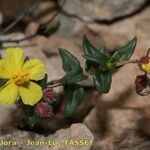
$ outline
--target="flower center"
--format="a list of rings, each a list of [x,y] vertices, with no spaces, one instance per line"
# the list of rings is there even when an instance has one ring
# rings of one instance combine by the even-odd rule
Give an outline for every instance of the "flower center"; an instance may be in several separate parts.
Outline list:
[[[16,85],[21,86],[29,82],[29,73],[27,73],[23,71],[20,71],[18,72],[14,75],[13,80]]]

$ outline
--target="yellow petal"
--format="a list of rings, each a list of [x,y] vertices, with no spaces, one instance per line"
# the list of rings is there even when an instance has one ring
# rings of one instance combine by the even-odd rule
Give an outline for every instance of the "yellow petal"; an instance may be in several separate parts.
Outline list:
[[[0,78],[4,79],[8,79],[12,77],[12,73],[10,69],[9,71],[10,67],[9,69],[9,63],[5,60],[1,59],[3,60],[0,60]]]
[[[149,74],[150,72],[150,63],[146,64],[143,64],[142,67],[143,71],[144,71]]]
[[[44,77],[45,70],[45,66],[44,66],[43,62],[38,59],[32,59],[30,60],[25,62],[24,66],[23,64],[23,69],[24,71],[29,73],[29,78],[32,80],[38,80]]]
[[[24,104],[33,106],[35,104],[41,99],[43,94],[42,92],[42,88],[37,84],[31,81],[30,81],[28,85],[26,87],[20,86],[19,88],[19,92],[21,97]]]
[[[18,88],[12,81],[8,81],[4,86],[0,87],[0,104],[4,104],[4,105],[8,104],[12,104],[17,100],[18,92]]]
[[[9,62],[12,67],[11,69],[20,69],[22,66],[24,62],[25,58],[24,50],[20,48],[16,47],[18,48],[9,48],[5,50],[5,53],[4,58]]]

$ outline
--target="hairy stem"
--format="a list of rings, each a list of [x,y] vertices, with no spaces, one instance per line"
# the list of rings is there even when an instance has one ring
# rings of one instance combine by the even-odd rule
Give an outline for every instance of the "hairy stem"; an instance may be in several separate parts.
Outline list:
[[[48,85],[49,89],[50,88],[58,87],[64,85],[63,83],[56,83],[58,84]]]
[[[58,80],[53,80],[47,83],[47,86],[51,88],[57,87],[65,85],[65,83],[61,83],[60,79],[56,79]],[[138,59],[133,59],[135,60],[130,60],[118,62],[116,65],[116,67],[121,67],[128,64],[133,63],[138,63]],[[85,73],[87,74],[85,75],[90,76],[91,75],[93,70],[91,70]],[[102,69],[99,71],[104,71],[106,70],[102,70]]]
[[[118,62],[116,65],[116,67],[120,67],[131,63],[137,63],[138,61],[138,59],[133,59],[135,60],[130,60]]]

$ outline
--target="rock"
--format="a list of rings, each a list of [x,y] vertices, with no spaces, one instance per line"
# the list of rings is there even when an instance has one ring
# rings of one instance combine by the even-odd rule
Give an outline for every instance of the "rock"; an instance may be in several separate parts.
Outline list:
[[[124,150],[128,149],[126,150],[149,150],[150,144],[150,143],[149,139],[139,135],[136,133],[135,133],[128,131],[128,133],[124,133],[126,134],[122,135],[122,139],[119,139],[114,142],[114,150],[118,150],[119,149]]]
[[[114,110],[107,110],[107,113],[99,108],[99,111],[95,109],[92,110],[88,117],[87,116],[83,124],[86,124],[94,135],[95,138],[94,145],[93,145],[95,149],[108,150],[127,150],[125,149],[134,150],[148,150],[148,148],[150,144],[149,138],[148,139],[147,135],[149,136],[149,119],[145,117],[144,119],[143,117],[140,113],[133,110]],[[98,114],[102,113],[101,114],[101,115]]]
[[[70,40],[71,39],[80,46],[80,50],[82,47],[82,43],[81,41],[83,34],[86,34],[91,42],[97,47],[105,46],[109,52],[113,52],[114,50],[115,49],[123,45],[134,37],[136,36],[138,40],[138,44],[137,46],[141,49],[148,49],[149,47],[149,33],[150,29],[149,25],[150,21],[149,16],[150,10],[149,8],[145,8],[144,10],[135,15],[131,17],[128,17],[119,21],[117,21],[109,25],[108,25],[104,23],[97,23],[93,22],[89,23],[82,21],[80,21],[74,17],[70,17],[68,18],[65,16],[61,16],[61,14],[59,19],[63,22],[62,23],[59,32],[58,32],[60,36],[65,37],[65,38]],[[102,15],[104,15],[103,12]]]
[[[143,117],[138,121],[139,130],[147,136],[149,136],[150,134],[150,111],[148,106],[147,108],[145,108],[142,112]]]
[[[87,1],[78,0],[74,1],[69,1],[65,4],[64,9],[67,13],[76,15],[80,17],[85,19],[86,20],[103,19],[111,19],[116,17],[123,16],[129,14],[133,12],[142,6],[146,1],[147,0],[132,0],[134,1],[126,0],[121,0],[123,1],[117,0],[99,0]]]
[[[107,138],[103,139],[96,138],[95,143],[94,141],[94,146],[95,150],[100,150],[98,149],[103,150],[114,150],[114,146],[112,141],[111,138]]]
[[[39,135],[35,133],[23,131],[16,130],[10,131],[12,132],[5,130],[9,133],[2,132],[4,133],[0,135],[0,148],[3,148],[3,150],[12,150],[10,149],[17,150],[21,149],[24,150],[68,150],[90,150],[92,146],[92,141],[93,143],[94,138],[92,134],[86,126],[82,124],[72,124],[70,128],[58,130],[55,134],[51,135],[50,135],[46,137],[42,135]],[[87,142],[81,146],[82,145],[75,145],[75,139],[77,143],[78,141],[76,140],[83,140],[83,142]],[[4,146],[4,141],[7,142],[13,142],[10,144],[14,144],[15,145],[9,146]],[[71,143],[71,139],[72,141],[74,143]],[[16,141],[16,145],[15,143]]]
[[[73,16],[67,17],[65,15],[59,14],[58,18],[61,22],[60,28],[57,34],[51,37],[47,40],[44,38],[35,38],[35,40],[38,40],[44,48],[45,50],[49,50],[49,47],[54,47],[50,45],[58,44],[54,46],[58,47],[57,48],[63,45],[68,48],[72,47],[76,47],[74,51],[78,49],[82,51],[82,41],[81,41],[83,34],[87,34],[91,42],[98,47],[105,46],[111,53],[115,49],[121,46],[134,37],[137,36],[138,40],[138,47],[143,49],[143,47],[147,49],[149,48],[149,33],[150,29],[149,25],[150,21],[149,17],[150,9],[145,7],[142,11],[134,15],[115,22],[109,25],[102,23],[96,23],[93,21],[90,23],[82,21]],[[77,14],[77,16],[79,12],[80,17],[86,16],[85,18],[89,17],[92,15],[95,17],[100,16],[105,17],[107,12],[112,11],[110,17],[104,19],[111,19],[120,15],[124,15],[130,13],[130,11],[133,11],[142,5],[147,1],[145,0],[132,0],[134,1],[125,0],[121,1],[117,0],[113,1],[107,0],[106,1],[102,0],[99,1],[95,0],[91,2],[90,1],[83,4],[82,0],[78,0],[73,2],[69,1],[65,4],[64,9],[70,13]],[[29,31],[34,31],[36,27],[36,23],[32,23]],[[56,54],[57,51],[51,48],[51,53]],[[109,11],[107,9],[103,12],[102,10],[104,9],[108,6]],[[93,13],[94,10],[97,12],[97,15]],[[129,7],[131,9],[125,9]],[[100,10],[103,13],[99,13]],[[98,11],[95,10],[98,8]],[[103,9],[99,9],[102,7]],[[85,15],[87,12],[87,16]],[[91,14],[90,10],[92,11]]]
[[[124,133],[121,138],[114,141],[110,138],[98,139],[100,140],[95,141],[95,143],[94,148],[98,150],[98,149],[103,150],[149,150],[150,143],[149,139],[144,137],[144,136],[138,134],[131,131],[128,131],[128,133]]]
[[[148,43],[150,28],[150,27],[146,25],[150,23],[149,15],[148,15],[150,12],[150,9],[148,8],[144,10],[144,11],[133,17],[128,18],[108,26],[109,25],[93,24],[88,24],[87,27],[87,32],[88,30],[92,33],[96,35],[94,40],[93,36],[92,38],[94,42],[95,40],[97,44],[99,47],[101,43],[106,46],[106,47],[109,51],[113,51],[116,48],[121,46],[125,43],[130,40],[134,37],[136,36],[138,40],[138,47],[142,45],[142,46],[145,45],[144,47],[148,49],[149,44]],[[82,31],[79,31],[79,35],[80,33]],[[90,33],[89,36],[91,36]],[[146,45],[144,44],[147,43]],[[128,28],[125,28],[126,27]]]
[[[73,35],[81,34],[85,33],[85,29],[88,25],[92,25],[94,24],[94,20],[100,20],[100,23],[97,24],[98,27],[101,28],[101,24],[109,28],[109,26],[107,26],[107,21],[114,20],[114,18],[118,18],[122,16],[125,16],[133,12],[143,6],[146,2],[146,0],[132,0],[134,1],[126,0],[121,0],[123,1],[117,0],[97,0],[87,1],[77,0],[73,2],[72,1],[68,1],[63,8],[65,12],[64,14],[60,14],[58,18],[61,22],[61,25],[59,33],[64,37],[68,38],[70,37],[74,37]],[[100,37],[97,37],[98,42],[101,43],[100,38],[104,36],[98,32],[94,32],[95,36],[97,36],[97,34],[100,34]],[[116,32],[120,32],[120,28],[116,28]],[[93,30],[89,30],[93,32],[94,28],[93,26]],[[86,33],[88,33],[88,30],[86,30]],[[129,29],[127,33],[130,33]],[[124,38],[123,35],[120,37]],[[111,33],[111,30],[108,32]],[[115,37],[113,34],[113,38]],[[92,32],[89,33],[92,34]]]

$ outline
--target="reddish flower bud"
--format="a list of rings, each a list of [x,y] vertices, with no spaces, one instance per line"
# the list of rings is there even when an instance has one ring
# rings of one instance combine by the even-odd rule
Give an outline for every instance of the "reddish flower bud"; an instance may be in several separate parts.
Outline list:
[[[146,56],[142,57],[139,61],[139,65],[140,69],[146,73],[150,73],[150,57]]]
[[[147,64],[149,61],[149,57],[147,56],[145,56],[143,57],[139,60],[140,65],[141,64]]]
[[[51,88],[48,88],[44,89],[43,93],[43,97],[46,102],[50,104],[51,104],[59,99],[59,97],[58,93],[57,93]]]
[[[45,102],[39,102],[36,106],[35,110],[38,116],[43,117],[41,118],[48,117],[52,117],[53,115],[53,110],[51,106],[48,106],[50,105]]]
[[[149,94],[150,94],[150,83],[149,78],[145,75],[140,75],[136,77],[135,84],[136,92],[140,95],[145,96]]]

